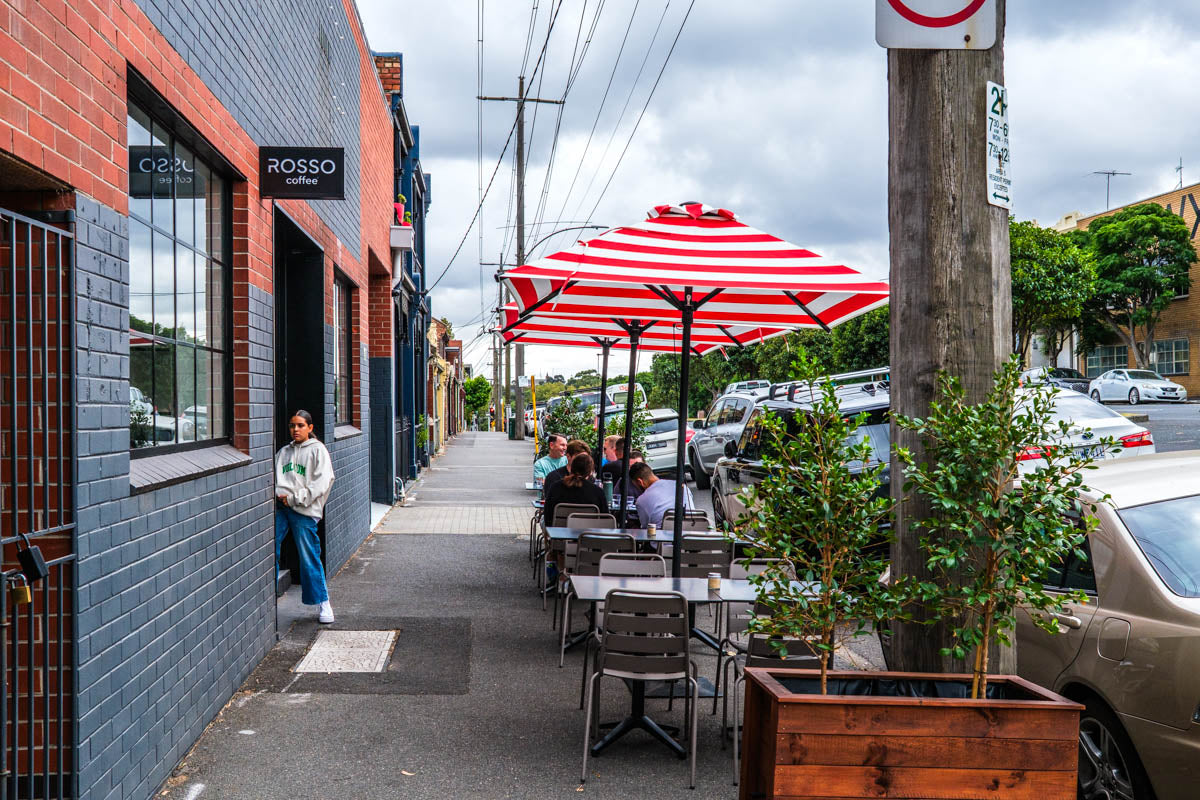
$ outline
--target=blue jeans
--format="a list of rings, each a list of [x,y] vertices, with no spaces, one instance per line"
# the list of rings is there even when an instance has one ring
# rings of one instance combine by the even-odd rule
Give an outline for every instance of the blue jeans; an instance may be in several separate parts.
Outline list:
[[[321,560],[321,546],[318,534],[318,519],[300,514],[286,507],[276,509],[275,524],[276,566],[278,572],[282,543],[290,529],[299,554],[300,568],[300,581],[302,588],[302,602],[307,605],[317,605],[329,599],[324,570]]]

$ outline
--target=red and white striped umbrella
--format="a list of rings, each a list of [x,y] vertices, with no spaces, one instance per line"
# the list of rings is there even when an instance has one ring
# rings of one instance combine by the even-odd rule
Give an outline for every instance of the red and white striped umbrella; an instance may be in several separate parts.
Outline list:
[[[871,276],[744,224],[730,211],[692,203],[677,206],[657,206],[643,222],[613,229],[542,259],[504,271],[499,277],[508,284],[522,313],[672,321],[680,319],[680,309],[691,296],[695,323],[742,324],[780,328],[818,327],[827,329],[888,303],[887,280]]]
[[[502,308],[502,335],[505,342],[535,345],[560,345],[598,348],[607,345],[618,350],[626,350],[630,347],[628,331],[616,321],[599,317],[532,314],[524,318],[515,304],[508,304]],[[700,356],[724,348],[739,348],[787,333],[788,329],[735,325],[715,325],[711,323],[698,323],[692,327],[691,352]],[[638,349],[659,353],[680,353],[682,348],[681,326],[677,323],[659,322],[640,332]]]

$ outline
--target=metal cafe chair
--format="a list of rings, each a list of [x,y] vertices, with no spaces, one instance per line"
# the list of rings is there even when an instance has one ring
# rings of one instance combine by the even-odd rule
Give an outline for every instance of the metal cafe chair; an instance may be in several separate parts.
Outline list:
[[[597,527],[616,527],[615,516],[602,512],[592,504],[561,504],[555,508],[556,527],[569,527],[574,530]],[[574,570],[578,541],[563,541],[564,568],[560,576],[560,582]],[[561,592],[561,585],[556,587],[555,601],[552,617],[552,631],[557,627],[559,603],[559,596]],[[564,505],[568,506],[568,512],[565,517],[557,511]]]
[[[611,553],[633,553],[636,548],[635,540],[631,534],[607,533],[585,530],[579,537],[574,567],[568,564],[568,572],[572,574],[587,575],[598,575],[600,563],[603,555]],[[568,629],[570,621],[570,607],[574,591],[568,591],[563,601],[563,611],[560,634],[560,669],[564,664]],[[572,515],[573,520],[582,515]]]
[[[712,714],[716,714],[718,697],[724,672],[726,667],[725,661],[746,652],[747,646],[745,636],[749,629],[749,621],[755,617],[755,604],[750,602],[732,602],[724,604],[724,635],[720,642],[715,680],[716,689],[713,695],[713,703]],[[744,579],[762,573],[773,564],[780,563],[780,559],[763,558],[749,561],[734,560],[730,566],[730,579]]]
[[[615,577],[664,578],[668,576],[666,561],[660,555],[654,554],[616,552],[602,554],[600,561],[598,575]],[[600,642],[600,633],[603,628],[603,618],[604,606],[602,602],[595,604],[592,634],[586,639],[582,670],[580,701],[580,710],[583,706],[588,670],[588,663],[593,642],[598,646]]]
[[[555,508],[553,520],[546,520],[543,515],[542,522],[543,526],[541,540],[535,570],[543,601],[543,610],[546,611],[546,596],[550,588],[547,584],[546,568],[545,564],[550,548],[550,541],[546,532],[545,528],[566,526],[571,515],[575,513],[599,513],[599,508],[594,504],[559,503]],[[558,618],[554,615],[552,622]],[[557,613],[557,605],[555,611]]]
[[[643,592],[615,589],[607,593],[605,601],[605,621],[595,667],[587,686],[585,727],[581,783],[587,782],[589,757],[635,728],[643,729],[664,743],[679,756],[689,754],[690,788],[695,787],[695,766],[698,694],[696,667],[689,655],[688,603],[684,595],[677,592]],[[685,700],[684,744],[674,739],[644,712],[646,682],[687,680],[691,689]],[[631,684],[632,704],[631,713],[599,741],[592,741],[598,733],[598,682],[605,677],[617,677]]]

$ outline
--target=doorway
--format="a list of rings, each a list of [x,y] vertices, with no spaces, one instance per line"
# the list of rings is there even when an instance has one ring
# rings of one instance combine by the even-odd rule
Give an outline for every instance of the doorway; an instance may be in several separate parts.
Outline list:
[[[287,424],[291,414],[300,408],[309,411],[314,421],[314,436],[326,443],[325,386],[325,287],[323,250],[282,211],[276,207],[274,218],[275,377],[275,452],[290,441]],[[298,585],[299,556],[290,534],[282,544],[276,592],[281,596],[292,583]],[[327,568],[326,523],[322,519],[318,526],[322,564]]]

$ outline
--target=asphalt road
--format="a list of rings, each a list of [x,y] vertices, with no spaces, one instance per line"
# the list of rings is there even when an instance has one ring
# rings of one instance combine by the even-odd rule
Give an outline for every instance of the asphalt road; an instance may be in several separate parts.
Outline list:
[[[1149,422],[1141,423],[1151,431],[1155,442],[1156,452],[1165,452],[1196,449],[1200,449],[1200,404],[1187,403],[1183,404],[1165,403],[1130,405],[1129,404],[1108,404],[1109,408],[1124,414],[1145,414],[1149,416]]]

